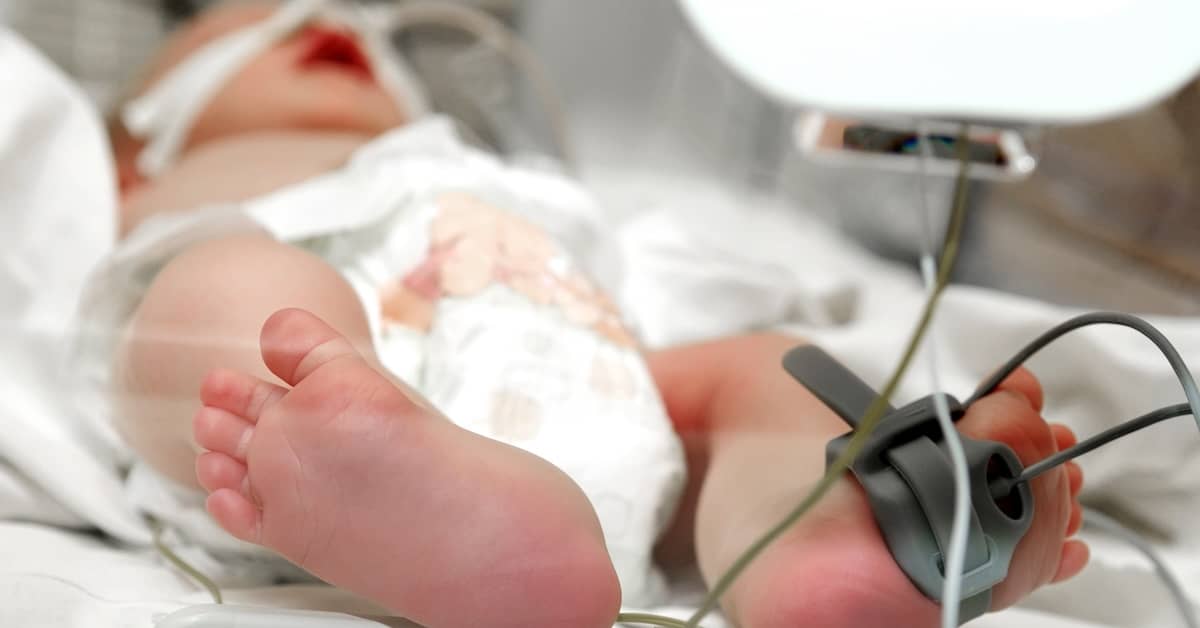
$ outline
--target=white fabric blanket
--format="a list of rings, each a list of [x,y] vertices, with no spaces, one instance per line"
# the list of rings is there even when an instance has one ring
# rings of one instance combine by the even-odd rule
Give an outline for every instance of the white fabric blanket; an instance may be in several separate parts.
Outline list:
[[[115,198],[109,165],[96,116],[65,80],[12,35],[0,28],[0,180],[0,232],[10,236],[0,263],[0,591],[0,626],[148,628],[165,614],[208,598],[148,549],[149,529],[125,501],[113,434],[77,429],[78,404],[96,402],[63,387],[65,363],[58,352],[74,298],[87,271],[105,253],[112,239]],[[695,181],[663,181],[663,188],[692,190],[694,200],[643,212],[620,232],[628,277],[620,298],[649,343],[656,346],[756,328],[782,327],[820,343],[876,385],[890,369],[916,313],[922,292],[910,273],[881,264],[803,214],[751,200],[728,198]],[[1117,505],[1160,533],[1160,543],[1194,599],[1200,599],[1200,548],[1188,525],[1200,493],[1195,425],[1181,419],[1092,454],[1082,460],[1089,482],[1086,497]],[[1182,399],[1166,365],[1145,342],[1125,332],[1094,331],[1065,340],[1032,362],[1047,389],[1047,414],[1086,435],[1151,408]],[[977,626],[1169,626],[1179,624],[1166,596],[1139,557],[1127,549],[1096,538],[1093,566],[1071,583],[1041,591],[1022,607],[979,620]],[[1061,309],[981,290],[949,290],[936,322],[944,387],[960,395],[1021,343],[1069,314]],[[272,606],[379,612],[327,588],[295,587],[230,588],[231,600]],[[1191,362],[1200,364],[1200,321],[1156,320]],[[927,369],[918,363],[899,397],[914,398],[928,390]],[[684,586],[671,613],[683,617],[697,592]]]

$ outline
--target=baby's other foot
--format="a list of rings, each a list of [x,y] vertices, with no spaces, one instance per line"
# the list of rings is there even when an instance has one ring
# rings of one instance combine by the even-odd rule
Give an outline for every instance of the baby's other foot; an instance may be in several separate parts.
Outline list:
[[[620,593],[595,514],[581,491],[559,470],[538,457],[458,428],[397,388],[356,353],[347,340],[308,312],[284,309],[265,323],[261,338],[262,356],[269,369],[291,388],[232,371],[215,371],[206,378],[201,394],[203,405],[194,422],[196,440],[209,451],[197,458],[197,478],[210,493],[207,509],[220,525],[237,538],[269,547],[322,579],[373,600],[429,628],[569,626],[575,628],[610,626],[618,611]]]
[[[725,604],[744,628],[788,628],[804,625],[837,627],[886,626],[893,628],[933,628],[939,625],[940,607],[920,593],[895,562],[877,526],[862,488],[848,475],[839,481],[821,503],[776,541],[753,563],[735,584]],[[1077,496],[1082,484],[1082,471],[1070,462],[1035,479],[1031,486],[1036,506],[1032,525],[1016,549],[1007,578],[993,588],[992,611],[1008,607],[1043,585],[1069,578],[1083,569],[1088,559],[1087,546],[1071,537],[1080,529],[1082,512]],[[1010,446],[1026,466],[1074,444],[1075,437],[1065,426],[1049,425],[1040,416],[1042,394],[1039,384],[1027,371],[1021,370],[1005,381],[997,391],[975,403],[958,423],[959,431],[972,439],[1000,441]]]

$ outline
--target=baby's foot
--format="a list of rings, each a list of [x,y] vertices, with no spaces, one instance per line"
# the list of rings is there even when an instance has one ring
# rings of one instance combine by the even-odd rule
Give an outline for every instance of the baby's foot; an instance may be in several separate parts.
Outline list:
[[[734,586],[726,605],[744,628],[789,628],[802,625],[835,627],[886,626],[893,628],[932,628],[939,625],[940,607],[920,593],[896,564],[876,524],[862,488],[849,475],[840,480],[820,504],[765,551]],[[1032,526],[1017,548],[1007,578],[993,589],[992,611],[1008,607],[1043,585],[1069,578],[1081,571],[1088,560],[1088,549],[1081,541],[1069,539],[1080,529],[1082,513],[1077,497],[1083,481],[1079,467],[1070,463],[1035,479],[1031,485],[1036,506]],[[1050,426],[1039,415],[1043,395],[1034,377],[1021,370],[995,392],[975,404],[957,425],[963,434],[974,439],[1002,441],[1010,446],[1026,466],[1075,443],[1075,436],[1064,426]]]
[[[198,480],[211,493],[206,506],[220,525],[237,538],[266,546],[327,581],[376,601],[429,628],[476,627],[610,626],[619,609],[619,590],[596,516],[581,491],[561,472],[540,458],[456,427],[398,389],[357,354],[346,339],[306,311],[284,310],[268,319],[260,338],[264,362],[290,389],[233,371],[215,371],[206,378],[201,395],[203,405],[194,422],[196,441],[209,450],[197,459]]]

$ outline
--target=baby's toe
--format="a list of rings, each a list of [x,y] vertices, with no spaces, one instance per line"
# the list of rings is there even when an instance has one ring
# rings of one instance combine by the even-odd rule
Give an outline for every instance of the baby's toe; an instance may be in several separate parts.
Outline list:
[[[299,309],[285,309],[275,313],[264,324],[260,337],[261,352],[265,363],[269,369],[287,383],[295,386],[323,364],[345,357],[360,357],[353,345],[343,336],[319,318],[307,311]]]
[[[1084,478],[1082,468],[1077,464],[1073,462],[1067,462],[1064,466],[1068,478],[1070,494],[1074,497],[1078,496],[1082,488],[1084,482]]]
[[[193,433],[197,443],[202,447],[208,450],[221,453],[240,461],[245,461],[246,452],[255,429],[251,423],[232,413],[218,408],[205,406],[199,410],[193,420]]]
[[[1074,433],[1068,426],[1061,424],[1053,424],[1051,427],[1055,437],[1057,448],[1061,451],[1072,447],[1077,444],[1078,440]]]
[[[1090,557],[1090,550],[1084,542],[1077,540],[1069,540],[1063,546],[1058,569],[1052,580],[1055,583],[1064,581],[1077,575],[1086,567]]]
[[[1072,504],[1065,535],[1068,537],[1074,536],[1082,528],[1083,516],[1082,506],[1077,502],[1073,502]]]
[[[214,369],[204,379],[201,389],[201,402],[206,406],[217,408],[244,418],[251,422],[255,422],[265,409],[282,397],[288,391],[282,387],[241,372],[225,369]]]
[[[980,399],[972,404],[958,423],[959,431],[972,439],[997,441],[1009,445],[1025,467],[1057,452],[1054,432],[1034,408],[1029,398],[1019,392],[1007,389],[1001,389]]]
[[[221,488],[211,494],[206,501],[206,505],[209,512],[222,528],[238,539],[253,543],[261,543],[261,511],[240,491],[230,488]]]
[[[997,390],[1006,390],[1023,396],[1036,411],[1040,412],[1043,408],[1044,398],[1044,392],[1038,379],[1026,368],[1020,366],[997,386]]]
[[[245,464],[224,454],[212,452],[207,452],[198,457],[196,463],[196,470],[197,478],[202,487],[211,493],[223,489],[232,489],[242,493],[246,493],[247,468]]]

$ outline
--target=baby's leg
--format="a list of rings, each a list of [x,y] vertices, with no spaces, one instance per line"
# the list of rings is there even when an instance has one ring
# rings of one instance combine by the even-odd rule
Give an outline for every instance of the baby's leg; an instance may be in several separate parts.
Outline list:
[[[263,364],[257,340],[263,323],[273,312],[286,307],[305,307],[317,313],[370,357],[370,335],[367,319],[352,288],[332,267],[313,255],[264,236],[250,235],[206,241],[183,252],[160,270],[129,324],[117,353],[114,391],[118,429],[134,450],[157,471],[186,486],[197,486],[194,472],[195,446],[192,439],[191,419],[200,405],[197,392],[206,373],[217,367],[236,369],[276,381]]]
[[[748,546],[786,515],[823,474],[825,443],[848,430],[842,421],[781,369],[781,356],[800,341],[780,336],[763,335],[710,343],[663,352],[650,361],[672,416],[691,445],[690,459],[708,465],[703,484],[696,490],[694,521],[680,521],[679,527],[694,525],[696,555],[707,580],[712,584]],[[846,475],[815,508],[772,544],[743,574],[723,600],[723,607],[739,625],[751,628],[806,626],[847,627],[861,626],[930,627],[938,625],[938,607],[913,586],[891,557],[859,485]],[[1063,541],[1078,530],[1081,512],[1074,499],[1082,480],[1078,468],[1072,465],[1035,479],[1033,487],[1037,508],[1031,529],[1018,547],[1008,578],[994,590],[993,609],[1009,606],[1042,584],[1074,575],[1086,563],[1086,547],[1077,541]],[[1009,444],[1026,465],[1072,443],[1070,432],[1052,429],[1038,415],[1042,396],[1035,380],[1023,371],[1006,381],[1001,390],[979,401],[958,424],[961,431],[972,438],[997,440]]]
[[[616,615],[620,594],[596,518],[582,493],[554,467],[526,453],[467,433],[427,408],[418,396],[381,374],[371,350],[368,323],[354,291],[334,269],[308,253],[263,237],[237,237],[206,242],[179,255],[157,277],[131,322],[120,355],[118,410],[124,435],[156,469],[179,482],[213,489],[209,510],[234,536],[270,547],[316,575],[432,626],[608,626]],[[268,320],[275,311],[297,305],[320,313],[330,325],[293,310]],[[197,441],[211,452],[196,460],[192,418]]]
[[[233,371],[215,371],[206,379],[201,395],[206,406],[196,416],[196,437],[209,451],[197,461],[199,481],[211,492],[207,508],[224,528],[240,539],[265,545],[326,580],[374,600],[423,625],[434,627],[597,628],[611,626],[621,601],[616,576],[606,551],[598,520],[581,491],[562,472],[536,456],[459,428],[403,393],[360,356],[347,339],[305,311],[285,310],[269,318],[262,331],[263,361],[285,386]]]

